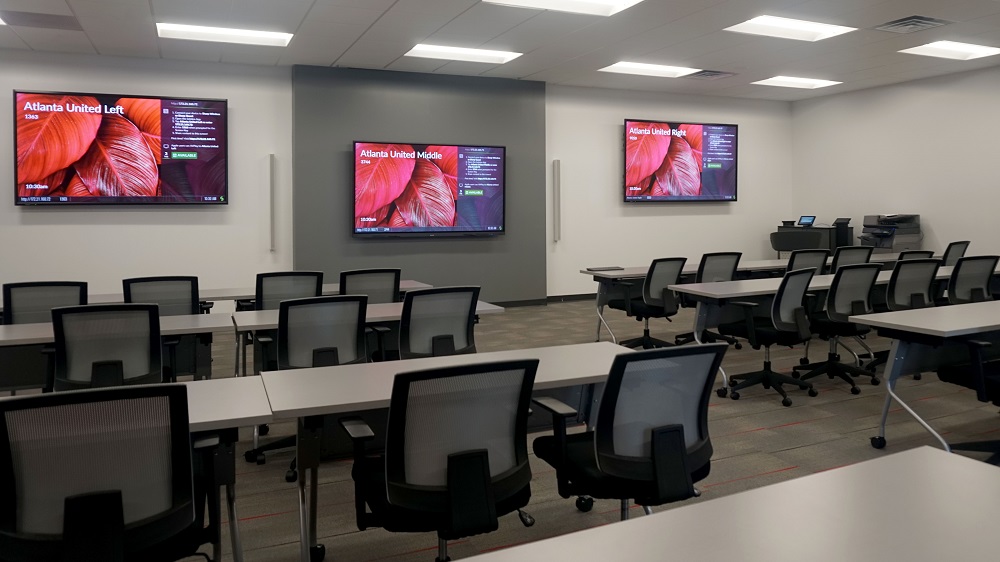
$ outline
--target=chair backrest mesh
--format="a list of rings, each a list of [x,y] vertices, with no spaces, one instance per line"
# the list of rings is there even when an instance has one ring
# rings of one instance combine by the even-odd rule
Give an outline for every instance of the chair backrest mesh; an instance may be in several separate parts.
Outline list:
[[[898,259],[900,261],[910,260],[917,259],[926,259],[933,258],[934,251],[930,250],[908,250],[900,252]]]
[[[894,269],[890,279],[886,304],[890,310],[904,310],[912,308],[913,295],[920,295],[923,299],[924,307],[933,305],[932,289],[940,263],[937,259],[908,259],[898,263]]]
[[[680,424],[684,427],[685,443],[689,450],[708,442],[707,410],[708,398],[718,365],[725,350],[725,345],[712,344],[704,346],[659,349],[616,357],[602,399],[597,423],[595,444],[599,465],[602,456],[609,455],[651,460],[651,430],[662,426]]]
[[[131,279],[125,280],[127,298],[125,302],[136,303],[149,303],[158,304],[160,316],[185,315],[198,313],[197,278],[189,277],[190,278],[152,279]]]
[[[991,278],[995,274],[999,256],[972,256],[970,257],[963,257],[958,260],[952,273],[948,288],[948,298],[950,303],[955,304],[972,302],[978,298],[973,292],[981,291],[981,298],[991,299],[989,289]]]
[[[31,283],[29,284],[10,284],[7,288],[8,298],[4,304],[5,309],[9,309],[9,321],[13,324],[36,323],[52,322],[51,309],[59,307],[86,304],[86,285],[57,284]]]
[[[278,309],[281,301],[292,299],[321,296],[322,274],[314,272],[291,272],[273,275],[267,274],[258,274],[258,294],[256,295],[255,306],[257,310],[271,310]]]
[[[687,258],[664,258],[653,261],[643,283],[643,299],[646,304],[668,308],[676,308],[675,300],[672,292],[668,292],[667,298],[672,302],[664,302],[663,291],[667,287],[678,283]]]
[[[93,363],[100,361],[122,360],[125,380],[150,374],[151,354],[150,312],[143,310],[91,311],[81,308],[73,312],[63,314],[61,319],[66,351],[66,379],[76,382],[87,382],[91,380]]]
[[[15,485],[17,532],[50,535],[62,535],[64,498],[94,491],[121,490],[126,525],[171,509],[174,495],[172,466],[171,417],[168,397],[159,396],[13,410],[5,412]]]
[[[863,303],[864,313],[872,312],[870,296],[881,267],[880,264],[853,264],[841,266],[837,272],[827,298],[827,313],[830,319],[839,322],[847,322],[849,316],[855,313],[853,309],[854,303],[859,301]]]
[[[358,354],[359,342],[359,331],[363,332],[363,327],[359,330],[360,309],[364,306],[364,298],[352,298],[348,300],[332,300],[340,297],[321,297],[287,301],[282,305],[288,307],[287,322],[279,325],[279,344],[285,346],[280,363],[287,361],[287,367],[304,368],[313,367],[313,350],[321,348],[337,347],[339,364],[344,364],[356,361],[362,357]]]
[[[970,244],[970,241],[957,241],[949,244],[944,254],[942,261],[942,266],[953,266],[957,264],[958,260],[964,256]]]
[[[407,331],[408,348],[404,349],[402,332],[400,351],[421,354],[431,354],[433,350],[433,337],[453,335],[455,350],[471,346],[470,318],[474,316],[477,302],[478,287],[460,291],[438,292],[434,289],[407,292],[405,300],[410,302],[409,326],[400,326]]]
[[[716,282],[729,281],[733,280],[742,254],[738,252],[720,252],[720,253],[704,254],[698,268],[697,282]]]
[[[830,269],[831,273],[837,273],[842,266],[848,265],[868,263],[873,250],[871,246],[844,246],[836,248]]]
[[[447,484],[447,463],[449,454],[486,448],[489,457],[490,475],[495,477],[509,470],[525,459],[519,459],[516,437],[519,405],[527,371],[523,369],[491,370],[448,377],[411,381],[406,399],[404,436],[401,449],[406,484],[422,486],[443,486]],[[387,464],[394,461],[389,456],[394,449],[388,441],[398,437],[390,433],[387,437]],[[395,409],[390,406],[390,426]]]
[[[340,272],[340,295],[366,295],[370,304],[398,302],[399,296],[400,269],[375,269],[371,270],[361,270]]]
[[[788,271],[784,276],[772,303],[771,318],[776,329],[783,331],[797,331],[795,316],[795,310],[803,306],[806,293],[816,270],[811,268]]]
[[[803,269],[814,269],[817,275],[822,274],[826,266],[827,259],[829,258],[829,250],[798,250],[793,252],[789,258],[788,264],[786,269],[788,272]]]

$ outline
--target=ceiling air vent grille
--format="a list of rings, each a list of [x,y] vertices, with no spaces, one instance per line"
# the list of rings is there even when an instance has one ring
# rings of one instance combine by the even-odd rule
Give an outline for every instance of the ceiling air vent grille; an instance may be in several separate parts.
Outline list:
[[[710,70],[704,70],[685,76],[687,78],[706,80],[715,80],[735,76],[735,73]]]
[[[906,34],[942,26],[947,25],[954,22],[922,16],[911,16],[888,22],[874,28],[874,29],[893,33]]]

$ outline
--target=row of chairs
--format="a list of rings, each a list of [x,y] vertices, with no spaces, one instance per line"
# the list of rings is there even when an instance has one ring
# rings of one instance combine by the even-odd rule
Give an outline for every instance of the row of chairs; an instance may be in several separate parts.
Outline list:
[[[127,560],[174,560],[191,554],[198,531],[185,387],[162,385],[26,396],[0,402],[0,480],[14,484],[0,489],[0,560],[60,560],[67,551],[76,559]],[[340,423],[355,442],[355,504],[358,529],[378,526],[393,531],[438,533],[438,560],[448,560],[447,541],[496,530],[500,516],[517,511],[526,526],[534,522],[523,510],[529,501],[531,474],[527,452],[527,419],[537,359],[479,364],[398,374],[393,384],[386,450],[368,450],[374,433],[356,418],[344,418]],[[560,494],[621,500],[621,519],[627,519],[630,499],[646,508],[699,495],[694,484],[709,474],[712,448],[707,425],[708,396],[727,346],[718,344],[622,354],[612,364],[598,410],[596,430],[566,435],[566,418],[575,415],[569,407],[547,398],[534,402],[554,414],[554,435],[535,440],[535,454],[555,467]],[[44,465],[46,478],[36,478]]]

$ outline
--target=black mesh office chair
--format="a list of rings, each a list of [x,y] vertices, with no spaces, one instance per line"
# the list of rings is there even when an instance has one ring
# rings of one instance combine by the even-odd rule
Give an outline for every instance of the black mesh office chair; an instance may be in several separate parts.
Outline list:
[[[842,363],[836,349],[840,338],[861,336],[870,332],[870,327],[852,323],[847,319],[851,316],[872,313],[871,298],[872,289],[881,268],[881,264],[852,264],[842,266],[838,269],[827,295],[825,311],[811,315],[810,321],[811,331],[822,339],[829,341],[828,360],[818,363],[796,366],[795,370],[807,370],[800,378],[804,381],[825,374],[832,378],[839,378],[851,384],[851,394],[860,394],[860,389],[851,377],[864,376],[871,377],[872,385],[878,384],[879,380],[873,373],[858,366]]]
[[[363,269],[340,272],[339,290],[341,295],[367,295],[370,304],[390,303],[399,302],[401,297],[400,286],[401,269],[382,268],[378,269]],[[386,356],[385,337],[392,332],[395,323],[383,323],[379,325],[366,325],[366,332],[376,335],[376,348],[374,356],[383,361]]]
[[[35,282],[7,283],[2,286],[3,310],[3,324],[51,323],[51,308],[82,305],[87,304],[87,282],[54,281],[50,282]],[[45,388],[52,377],[52,345],[0,346],[0,391],[15,392],[22,389]]]
[[[165,561],[189,557],[208,539],[196,513],[193,491],[191,442],[188,423],[187,390],[184,386],[161,385],[27,396],[0,401],[0,483],[0,559],[7,561],[121,560],[130,561]]]
[[[367,305],[367,297],[363,295],[327,296],[285,300],[280,303],[277,336],[277,369],[283,370],[363,363],[367,361],[364,329]],[[246,462],[266,463],[265,451],[296,446],[296,436],[292,435],[244,452]],[[285,476],[286,482],[294,482],[297,478],[296,463],[294,459]]]
[[[860,264],[869,263],[874,248],[870,246],[843,246],[837,248],[833,256],[829,273],[834,274],[838,272],[839,268],[845,265]]]
[[[497,530],[499,516],[517,511],[526,527],[535,521],[521,510],[529,502],[531,474],[528,460],[526,432],[530,395],[538,363],[537,359],[468,365],[397,374],[393,383],[385,448],[383,455],[366,450],[366,442],[375,436],[369,427],[356,417],[341,421],[354,443],[354,468],[356,520],[359,530],[377,526],[393,532],[437,532],[439,540],[438,561],[448,561],[447,541]]]
[[[53,327],[55,352],[54,379],[48,388],[58,391],[99,387],[162,383],[161,347],[158,306],[154,304],[134,304],[104,304],[55,308],[51,311]]]
[[[608,302],[609,307],[625,311],[628,315],[644,322],[643,336],[637,338],[622,340],[619,344],[628,347],[641,347],[645,349],[670,346],[674,343],[650,337],[649,318],[664,318],[668,320],[678,312],[678,303],[676,295],[666,287],[678,283],[687,258],[660,258],[652,261],[643,282],[642,296],[637,298],[613,299]]]
[[[198,280],[197,276],[159,276],[123,279],[123,294],[125,303],[153,303],[158,305],[160,316],[190,315],[194,314],[207,313],[213,303],[204,303],[199,299]],[[192,372],[197,380],[211,377],[210,367],[204,372],[197,372],[197,358],[199,346],[207,346],[209,354],[212,341],[212,333],[186,334],[179,336],[167,336],[162,338],[166,359],[163,368],[165,380],[175,381],[179,372]],[[187,368],[182,371],[182,365]]]
[[[708,476],[713,449],[708,431],[707,412],[713,383],[727,346],[721,343],[650,350],[618,355],[613,362],[597,411],[596,430],[566,435],[566,418],[577,415],[575,410],[552,398],[538,398],[534,403],[553,414],[553,436],[536,437],[533,446],[536,455],[555,468],[559,495],[565,498],[578,494],[576,505],[581,511],[590,511],[594,498],[620,499],[622,521],[628,518],[628,501],[633,500],[650,514],[650,507],[698,496],[693,484]]]
[[[697,283],[704,283],[728,281],[735,279],[737,268],[742,255],[742,252],[719,252],[704,254],[701,259],[695,281]],[[738,349],[742,348],[741,344],[734,338],[706,330],[701,336],[701,343],[707,343],[722,340]],[[692,332],[687,332],[675,337],[675,344],[680,345],[697,341]]]
[[[917,259],[928,259],[933,258],[934,252],[931,250],[905,250],[899,253],[898,261],[903,261]]]
[[[911,258],[898,262],[890,277],[884,303],[874,303],[874,312],[885,312],[929,307],[934,305],[933,294],[935,281],[941,262],[936,259],[919,259]],[[889,351],[881,351],[874,354],[874,359],[864,367],[873,373],[876,367],[887,362]],[[922,377],[918,374],[913,377],[918,380]]]
[[[798,250],[791,252],[786,269],[789,272],[804,269],[813,269],[816,275],[821,275],[825,271],[827,262],[830,256],[829,250],[823,249],[811,249],[807,250]]]
[[[963,304],[993,300],[989,285],[995,273],[1000,256],[972,256],[959,258],[955,264],[948,282],[947,294],[946,298],[939,298],[936,304]]]
[[[323,273],[316,271],[284,271],[284,272],[257,273],[255,291],[254,310],[275,310],[279,308],[280,302],[284,300],[322,296]],[[263,370],[273,370],[276,366],[276,357],[273,343],[276,331],[258,331],[253,336],[254,350],[254,368],[257,373]]]
[[[474,333],[475,318],[480,288],[475,286],[462,287],[445,287],[408,291],[404,297],[400,323],[399,354],[401,359],[472,353],[476,352]]]
[[[964,257],[970,244],[970,241],[956,241],[949,244],[946,249],[943,256],[942,261],[942,266],[954,266],[960,258]]]
[[[817,392],[811,384],[773,371],[771,367],[770,348],[774,345],[792,346],[806,342],[812,337],[804,299],[815,270],[811,268],[786,272],[771,305],[770,317],[755,316],[755,310],[759,304],[754,302],[740,302],[732,303],[744,307],[745,317],[743,321],[722,324],[718,327],[721,333],[746,339],[754,349],[764,348],[764,365],[761,371],[730,376],[731,398],[735,400],[740,398],[739,390],[760,384],[767,388],[772,388],[782,396],[782,404],[787,407],[793,403],[782,386],[788,384],[807,390],[810,396],[816,396]]]

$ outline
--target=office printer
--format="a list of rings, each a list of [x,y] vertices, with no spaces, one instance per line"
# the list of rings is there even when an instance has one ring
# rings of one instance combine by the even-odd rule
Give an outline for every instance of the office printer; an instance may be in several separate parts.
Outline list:
[[[888,214],[886,215],[868,215],[864,216],[862,233],[859,237],[861,245],[874,247],[876,252],[885,253],[895,253],[907,250],[914,250],[921,249],[923,235],[921,231],[919,215],[913,214]]]

